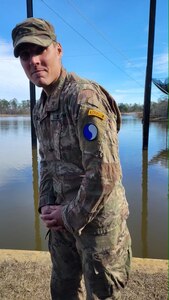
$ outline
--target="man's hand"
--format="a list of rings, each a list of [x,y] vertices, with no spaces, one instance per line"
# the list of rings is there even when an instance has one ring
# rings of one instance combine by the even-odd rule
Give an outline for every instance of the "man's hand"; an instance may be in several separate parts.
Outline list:
[[[41,208],[41,214],[43,215],[51,213],[52,207],[52,205],[47,205],[42,207]],[[55,205],[53,205],[53,209],[54,209],[58,206]]]
[[[59,205],[48,205],[41,208],[41,218],[44,222],[47,228],[48,227],[50,229],[59,230],[63,230],[64,228],[64,224],[62,219],[61,210],[61,206]]]

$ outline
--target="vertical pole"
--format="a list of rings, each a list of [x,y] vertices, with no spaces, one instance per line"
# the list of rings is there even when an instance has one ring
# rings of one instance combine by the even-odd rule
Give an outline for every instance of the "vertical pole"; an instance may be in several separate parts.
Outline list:
[[[32,150],[32,167],[33,185],[34,205],[34,219],[35,239],[35,250],[42,250],[41,240],[40,227],[40,223],[38,210],[39,202],[39,197],[38,180],[38,167],[37,152],[37,148],[33,147]]]
[[[146,76],[145,82],[144,101],[143,120],[143,150],[147,150],[148,148],[149,127],[150,110],[151,90],[152,73],[153,57],[154,43],[155,23],[156,4],[156,0],[150,0],[150,7],[149,22],[149,26],[148,45],[147,59]]]
[[[35,250],[41,250],[41,243],[40,228],[40,224],[38,216],[38,190],[38,167],[37,148],[37,140],[34,126],[33,121],[33,109],[36,103],[35,85],[30,81],[29,83],[30,87],[30,104],[31,124],[31,129],[32,149],[32,168],[33,184],[34,202],[35,222]],[[27,17],[33,17],[33,0],[26,0],[27,4]]]
[[[32,146],[37,147],[37,142],[35,130],[33,123],[33,109],[35,105],[36,101],[35,85],[31,82],[29,82],[30,90],[30,107],[31,123],[31,132]],[[28,19],[29,17],[33,17],[33,5],[32,0],[26,0],[27,2],[27,15]]]
[[[143,258],[147,258],[148,254],[148,244],[147,240],[148,230],[148,151],[143,151],[142,154],[142,222],[141,227],[142,245],[142,256]]]

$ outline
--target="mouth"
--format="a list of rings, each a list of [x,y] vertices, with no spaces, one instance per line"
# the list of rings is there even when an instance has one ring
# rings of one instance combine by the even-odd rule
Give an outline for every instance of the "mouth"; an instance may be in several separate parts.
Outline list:
[[[31,76],[34,75],[38,75],[36,76],[43,74],[41,73],[46,71],[43,69],[36,69],[38,70],[34,70],[31,74]]]

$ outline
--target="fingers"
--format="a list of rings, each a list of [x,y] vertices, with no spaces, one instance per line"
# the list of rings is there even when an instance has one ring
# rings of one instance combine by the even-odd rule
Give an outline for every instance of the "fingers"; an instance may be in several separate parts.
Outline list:
[[[49,228],[53,226],[57,226],[57,223],[56,219],[55,219],[49,214],[50,215],[45,215],[41,216],[41,218],[47,227]]]
[[[52,211],[57,210],[58,206],[59,205],[45,205],[47,206],[43,206],[41,209],[41,214],[44,214],[42,215],[46,214],[50,214]]]
[[[41,214],[49,214],[51,211],[49,207],[50,206],[45,206],[41,208]]]
[[[46,221],[45,224],[48,228],[50,228],[54,226],[59,226],[56,221],[57,220],[52,220],[50,221]]]
[[[50,210],[53,211],[51,210],[56,210],[58,207],[58,205],[49,205]]]
[[[51,214],[47,214],[45,215],[41,215],[41,218],[45,224],[47,228],[53,228],[53,227],[57,228],[57,231],[60,226],[60,228],[64,228],[63,227],[59,225],[56,218]]]
[[[52,214],[50,213],[48,214],[44,214],[40,216],[43,221],[53,220],[54,219]]]
[[[57,205],[50,205],[52,206],[48,206],[48,211],[46,211],[44,210],[40,216],[42,220],[45,224],[47,228],[51,228],[50,229],[55,227],[57,231],[58,230],[63,229],[64,227],[64,226],[61,214],[61,207]]]

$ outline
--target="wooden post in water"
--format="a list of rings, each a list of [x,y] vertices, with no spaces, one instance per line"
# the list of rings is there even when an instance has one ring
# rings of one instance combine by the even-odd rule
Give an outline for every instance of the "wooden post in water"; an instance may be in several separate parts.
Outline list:
[[[40,228],[40,224],[38,214],[38,165],[37,146],[37,140],[34,126],[33,121],[33,109],[36,103],[35,85],[30,81],[29,83],[30,85],[30,104],[31,124],[31,129],[32,149],[32,166],[33,186],[34,205],[35,219],[35,225],[34,223],[35,229],[35,250],[41,250],[41,243]],[[33,5],[32,0],[26,0],[27,4],[27,17],[33,17]]]
[[[148,151],[142,151],[142,207],[141,224],[141,228],[142,246],[142,256],[143,258],[147,258],[148,254],[148,238],[147,240],[148,232]]]
[[[147,150],[148,148],[149,127],[150,109],[151,97],[151,93],[152,73],[153,58],[154,42],[155,22],[156,4],[156,0],[150,0],[150,5],[149,22],[149,26],[148,45],[147,59],[146,76],[145,82],[144,101],[143,120],[143,150]]]
[[[30,107],[31,123],[31,133],[32,145],[33,147],[37,147],[37,140],[34,126],[33,121],[33,114],[32,114],[34,106],[35,106],[36,100],[35,86],[31,81],[29,82],[30,88]],[[33,5],[32,0],[26,0],[27,4],[27,15],[28,19],[29,17],[33,17]]]

